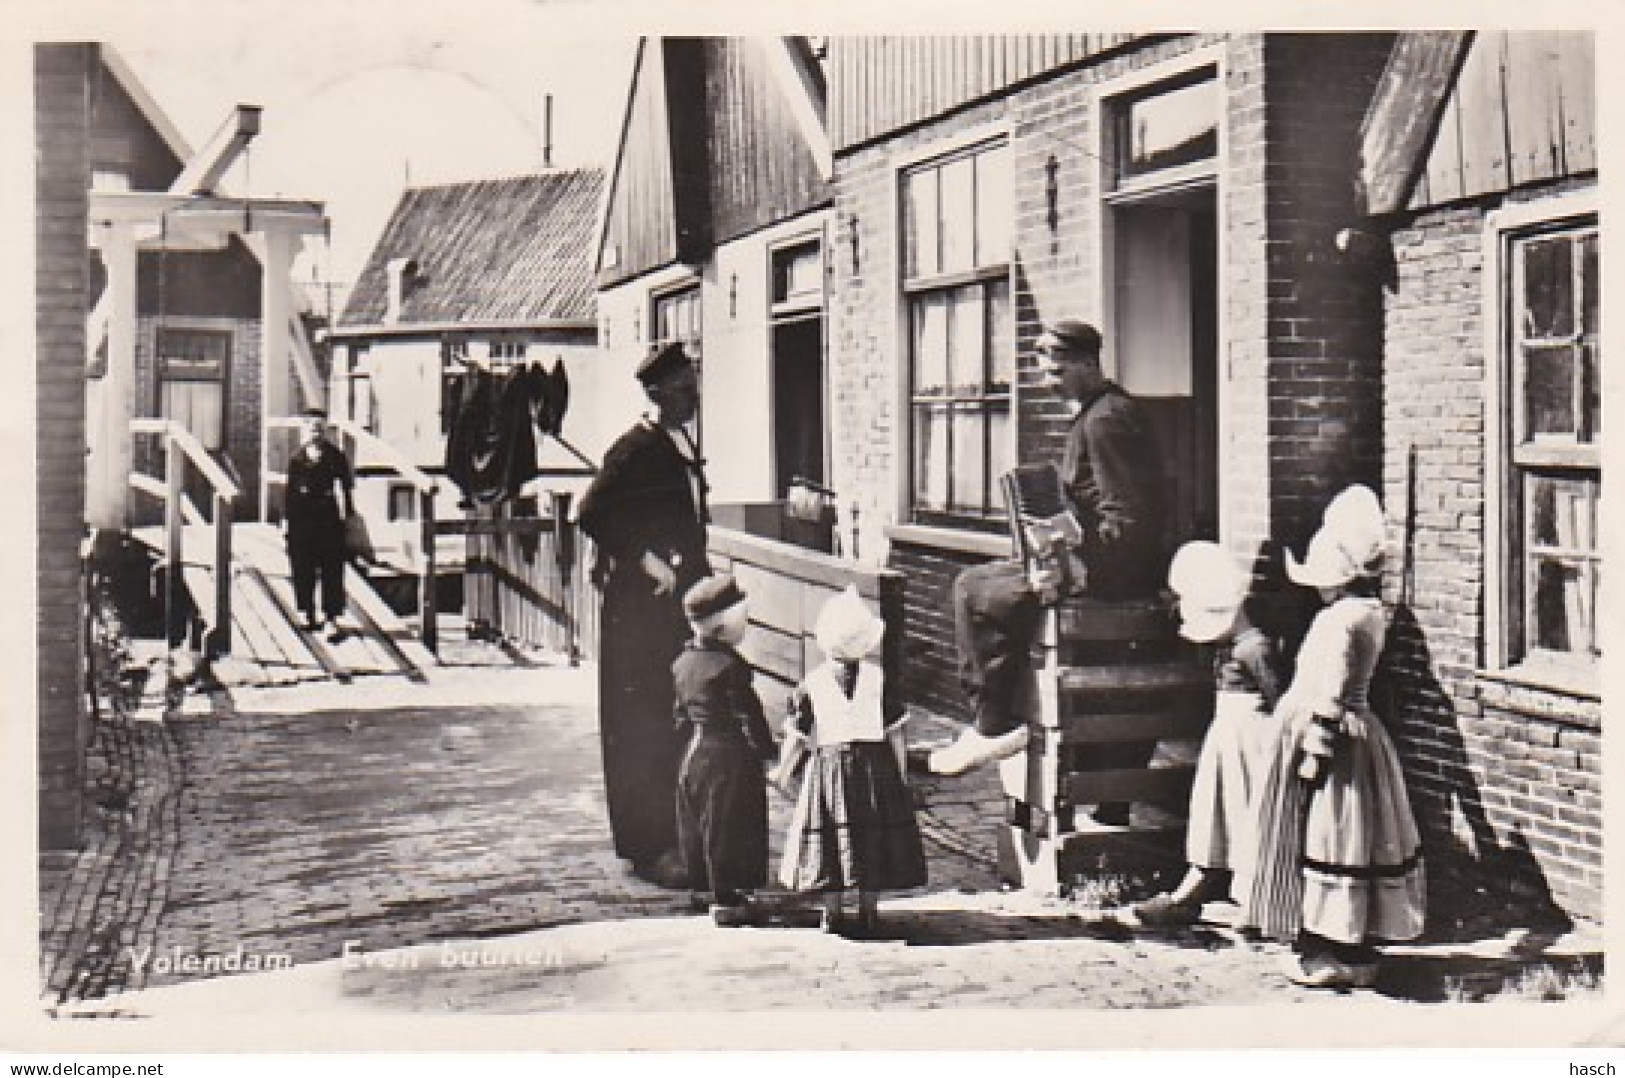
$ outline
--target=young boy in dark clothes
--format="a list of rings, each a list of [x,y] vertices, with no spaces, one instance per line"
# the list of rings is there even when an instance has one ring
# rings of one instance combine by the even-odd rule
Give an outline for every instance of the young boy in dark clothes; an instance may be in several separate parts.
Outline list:
[[[684,595],[684,609],[694,633],[673,665],[676,720],[687,741],[680,764],[677,788],[678,837],[693,890],[711,892],[710,913],[715,924],[726,927],[750,924],[756,919],[747,894],[766,883],[768,863],[767,802],[764,763],[775,758],[777,749],[752,683],[752,669],[735,650],[748,626],[747,598],[730,575],[722,574],[702,579]]]

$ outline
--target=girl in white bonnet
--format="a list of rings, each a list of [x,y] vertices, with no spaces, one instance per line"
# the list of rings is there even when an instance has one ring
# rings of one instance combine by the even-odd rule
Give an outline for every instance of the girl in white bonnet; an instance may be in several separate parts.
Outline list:
[[[886,627],[868,608],[853,586],[827,601],[815,624],[815,637],[827,660],[808,673],[793,695],[778,766],[769,779],[783,789],[803,759],[807,764],[787,834],[780,878],[787,889],[824,895],[824,930],[854,937],[875,936],[878,928],[877,891],[909,889],[926,883],[926,863],[905,774],[904,714],[886,691],[883,668],[867,658],[880,644]],[[847,890],[857,890],[856,917],[849,920],[842,905]]]
[[[1246,607],[1251,578],[1221,545],[1199,540],[1186,543],[1175,555],[1168,572],[1169,587],[1178,597],[1182,636],[1210,648],[1214,678],[1214,716],[1204,738],[1191,791],[1186,842],[1188,869],[1175,889],[1135,904],[1131,909],[1140,924],[1155,926],[1187,926],[1199,919],[1205,902],[1244,891],[1254,849],[1254,798],[1280,730],[1272,714],[1282,690],[1281,660],[1273,640],[1250,620]]]
[[[1368,702],[1368,689],[1385,638],[1386,620],[1379,593],[1385,544],[1383,512],[1373,491],[1356,484],[1333,498],[1301,564],[1288,552],[1287,573],[1294,582],[1317,589],[1325,606],[1315,617],[1299,651],[1294,679],[1275,710],[1282,732],[1259,794],[1257,867],[1244,903],[1244,923],[1296,945],[1288,973],[1299,984],[1330,988],[1372,987],[1377,977],[1378,942],[1415,939],[1424,928],[1425,894],[1420,842],[1394,743]]]

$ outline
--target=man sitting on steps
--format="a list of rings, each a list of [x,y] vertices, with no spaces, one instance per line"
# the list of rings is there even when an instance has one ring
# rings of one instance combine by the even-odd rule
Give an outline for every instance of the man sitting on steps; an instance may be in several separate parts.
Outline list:
[[[953,595],[961,684],[974,702],[974,723],[951,746],[930,755],[928,766],[933,772],[951,775],[1017,753],[1027,745],[1028,729],[1018,710],[1043,607],[1067,591],[1111,600],[1156,596],[1165,573],[1163,488],[1165,477],[1159,450],[1143,406],[1101,372],[1101,334],[1088,323],[1067,319],[1048,326],[1035,345],[1045,384],[1056,387],[1074,412],[1058,472],[1072,512],[1069,519],[1038,522],[1039,541],[1062,545],[1082,563],[1081,572],[1040,571],[1032,579],[1020,561],[1000,561],[967,569],[955,580]],[[1091,764],[1105,768],[1140,768],[1148,761],[1155,742],[1102,746],[1092,751]],[[1127,824],[1128,805],[1099,805],[1094,817],[1101,823]],[[1052,566],[1064,566],[1070,558],[1053,559]]]

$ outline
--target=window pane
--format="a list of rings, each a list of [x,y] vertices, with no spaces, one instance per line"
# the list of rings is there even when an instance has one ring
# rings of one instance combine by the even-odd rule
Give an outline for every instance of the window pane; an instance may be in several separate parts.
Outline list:
[[[982,267],[1010,262],[1012,245],[1011,220],[1013,197],[1010,157],[1008,146],[1002,145],[978,155],[975,160],[976,182],[976,264]]]
[[[1598,238],[1595,233],[1581,239],[1582,257],[1582,278],[1583,306],[1582,329],[1585,334],[1595,336],[1598,332],[1599,274]]]
[[[1524,400],[1525,412],[1523,438],[1529,439],[1545,434],[1573,435],[1577,431],[1574,408],[1575,349],[1570,346],[1525,348]]]
[[[915,393],[940,392],[945,391],[948,381],[947,298],[944,294],[934,293],[921,296],[913,301],[913,357]]]
[[[1579,354],[1582,366],[1582,405],[1585,421],[1579,434],[1580,441],[1593,442],[1602,430],[1602,414],[1598,357],[1600,353],[1600,346],[1594,343],[1579,346]]]
[[[1530,613],[1533,623],[1533,646],[1540,649],[1563,652],[1589,650],[1590,596],[1584,593],[1584,578],[1579,564],[1535,558],[1535,593]]]
[[[991,510],[996,513],[1003,513],[1005,508],[1002,484],[998,481],[1013,465],[1013,439],[1009,408],[1004,401],[991,404],[988,413],[989,435],[989,459],[988,474],[992,480],[990,487]]]
[[[208,450],[218,450],[222,447],[223,420],[223,388],[220,382],[202,381],[170,381],[163,384],[162,414],[166,418],[176,420]]]
[[[973,246],[975,219],[973,177],[974,159],[966,157],[946,164],[941,169],[941,207],[942,229],[941,269],[943,273],[961,272],[974,267],[974,251]]]
[[[935,169],[925,169],[906,176],[904,182],[904,278],[910,278],[937,273],[939,266],[937,236],[937,173]]]
[[[984,470],[986,426],[979,407],[962,405],[954,409],[952,485],[953,489],[953,508],[978,513],[984,512],[986,505],[985,474]]]
[[[1542,475],[1530,475],[1526,484],[1528,533],[1532,544],[1544,547],[1557,547],[1570,552],[1595,550],[1595,512],[1594,485],[1589,480]]]
[[[1008,280],[1002,279],[985,283],[989,318],[990,388],[996,391],[1008,391],[1014,377],[1014,338]]]
[[[1208,78],[1197,83],[1161,92],[1121,105],[1118,156],[1122,176],[1135,176],[1161,169],[1187,164],[1216,156],[1219,101],[1216,79]]]
[[[1527,241],[1524,246],[1524,337],[1529,338],[1567,336],[1573,333],[1573,270],[1571,262],[1572,242],[1567,236],[1559,238]]]
[[[1597,598],[1602,592],[1602,562],[1592,562],[1591,583],[1587,596],[1589,604],[1588,611],[1593,612],[1588,615],[1588,623],[1591,635],[1590,648],[1593,654],[1600,656],[1603,651],[1597,629],[1594,612],[1596,610]]]
[[[916,506],[921,509],[942,510],[947,508],[948,445],[947,410],[940,406],[925,406],[915,408],[914,436],[915,440],[914,476]]]
[[[954,290],[950,295],[951,315],[949,322],[949,364],[950,384],[957,395],[981,395],[985,382],[984,352],[985,336],[985,323],[980,286],[973,285]]]

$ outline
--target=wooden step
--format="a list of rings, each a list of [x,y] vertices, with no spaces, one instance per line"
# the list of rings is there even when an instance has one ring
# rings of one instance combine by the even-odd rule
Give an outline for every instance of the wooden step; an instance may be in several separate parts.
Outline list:
[[[1194,767],[1181,766],[1164,768],[1118,769],[1070,772],[1060,779],[1061,797],[1072,804],[1097,804],[1103,802],[1128,802],[1157,804],[1182,809],[1188,804],[1190,790],[1194,777]]]
[[[1061,744],[1095,744],[1173,739],[1201,739],[1211,721],[1211,704],[1139,712],[1126,711],[1112,712],[1072,711],[1065,709],[1059,718],[1060,726],[1055,732]]]
[[[1081,597],[1066,600],[1053,608],[1055,629],[1059,642],[1083,641],[1152,641],[1177,639],[1177,622],[1167,605],[1159,599],[1115,601]]]

